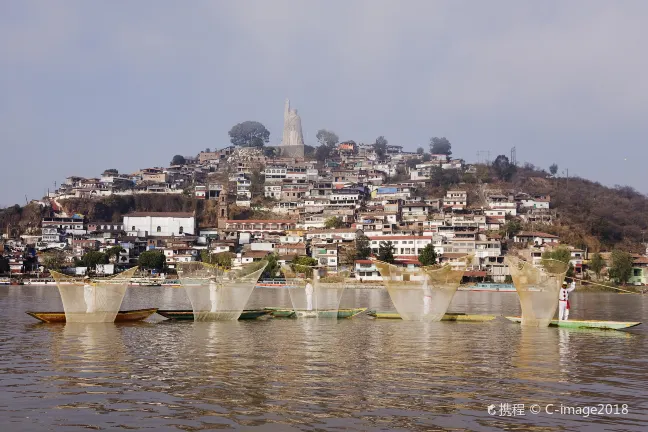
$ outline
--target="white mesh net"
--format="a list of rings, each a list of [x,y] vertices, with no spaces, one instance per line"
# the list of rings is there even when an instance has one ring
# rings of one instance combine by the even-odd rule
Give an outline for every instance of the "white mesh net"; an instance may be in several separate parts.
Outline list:
[[[248,264],[240,269],[227,270],[219,266],[201,262],[181,263],[178,268],[179,279],[185,289],[192,305],[194,321],[209,321],[238,320],[260,276],[267,265],[267,260]]]
[[[127,288],[137,268],[135,267],[109,278],[95,279],[68,276],[54,271],[50,271],[57,284],[62,301],[67,322],[95,323],[100,322],[113,322],[119,310]]]
[[[347,269],[336,274],[327,275],[323,270],[312,267],[299,266],[295,269],[283,265],[282,270],[284,274],[295,314],[298,317],[337,318],[340,303],[346,284],[346,280],[350,273]]]
[[[460,283],[464,273],[464,269],[457,270],[449,265],[437,265],[415,268],[406,268],[383,262],[377,261],[376,266],[382,277],[392,301],[400,316],[403,320],[422,321],[440,321],[445,314]]]
[[[543,259],[537,267],[515,256],[507,255],[504,262],[508,265],[514,285],[519,296],[522,313],[521,324],[526,326],[545,327],[549,325],[558,307],[559,291],[568,269],[568,263],[551,259]]]

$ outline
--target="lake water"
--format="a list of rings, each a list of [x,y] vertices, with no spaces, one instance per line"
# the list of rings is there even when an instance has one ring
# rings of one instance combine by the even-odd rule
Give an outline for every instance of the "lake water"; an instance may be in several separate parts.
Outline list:
[[[345,320],[289,319],[213,323],[165,322],[158,318],[135,324],[81,324],[55,325],[37,324],[24,310],[62,310],[57,288],[50,286],[0,287],[0,309],[4,315],[0,329],[0,431],[79,430],[200,430],[233,428],[264,431],[318,430],[532,430],[633,431],[648,430],[648,323],[628,332],[547,328],[525,328],[500,318],[488,323],[425,323],[372,319],[365,315]],[[608,319],[648,322],[648,296],[593,293],[573,293],[571,318]],[[456,293],[450,311],[504,315],[521,313],[516,293]],[[128,290],[122,309],[151,307],[168,308],[190,308],[183,289],[136,287]],[[346,290],[341,306],[392,309],[386,290]],[[289,294],[280,289],[256,289],[247,307],[290,306]],[[617,414],[584,416],[583,407],[592,407]],[[524,415],[508,410],[515,404],[524,404]],[[579,409],[580,414],[560,413],[561,406]],[[530,413],[533,403],[540,407],[541,414]]]

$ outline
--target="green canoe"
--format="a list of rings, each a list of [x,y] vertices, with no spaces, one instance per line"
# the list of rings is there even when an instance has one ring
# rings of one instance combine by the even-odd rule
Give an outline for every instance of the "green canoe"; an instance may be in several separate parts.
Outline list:
[[[367,308],[340,309],[336,310],[324,310],[316,311],[298,310],[272,307],[268,307],[264,309],[272,314],[275,318],[296,318],[294,317],[303,318],[309,317],[330,318],[335,318],[337,314],[337,319],[344,318],[351,318],[365,311]]]
[[[618,330],[632,327],[640,325],[642,322],[630,322],[610,321],[588,320],[552,320],[549,326],[555,326],[569,328],[591,328],[607,330]],[[511,321],[518,323],[521,323],[521,317],[515,317],[507,316],[506,318]]]
[[[158,310],[157,313],[170,320],[194,320],[194,315],[192,310]],[[260,317],[268,315],[271,312],[260,308],[259,310],[243,310],[238,320],[251,320],[256,319]]]
[[[474,322],[479,322],[490,321],[495,319],[496,315],[482,315],[459,313],[446,313],[442,319],[442,321],[451,321]],[[386,311],[369,311],[367,314],[373,317],[381,319],[401,319],[401,318],[398,312]]]

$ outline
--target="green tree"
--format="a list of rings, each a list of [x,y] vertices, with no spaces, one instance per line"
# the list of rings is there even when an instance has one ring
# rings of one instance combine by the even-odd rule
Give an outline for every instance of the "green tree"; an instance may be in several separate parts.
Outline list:
[[[51,270],[60,270],[65,264],[66,260],[65,253],[60,250],[53,250],[39,255],[39,261],[46,269]],[[0,275],[2,272],[0,270]]]
[[[107,249],[105,252],[109,259],[109,261],[111,257],[115,257],[115,259],[117,259],[120,253],[125,250],[124,248],[119,245],[117,245]]]
[[[5,274],[10,272],[10,268],[9,261],[8,259],[2,256],[0,256],[0,274]]]
[[[118,170],[116,169],[110,168],[112,169],[106,169],[103,173],[103,175],[114,175],[112,176],[118,175]]]
[[[171,165],[184,165],[186,162],[185,158],[181,155],[176,155],[172,158]]]
[[[315,159],[320,162],[324,162],[330,157],[333,152],[333,146],[325,145],[327,144],[323,144],[319,146],[318,146],[315,151]]]
[[[500,180],[508,181],[512,178],[516,171],[515,165],[511,164],[507,156],[503,155],[499,155],[495,160],[492,165],[493,170]]]
[[[81,258],[80,262],[81,266],[86,267],[92,269],[96,268],[96,264],[108,264],[109,260],[108,256],[104,253],[97,251],[89,251]]]
[[[263,147],[269,140],[270,133],[262,123],[255,121],[246,121],[235,125],[229,132],[230,141],[233,145],[241,147]]]
[[[325,220],[325,228],[328,229],[334,229],[341,228],[345,226],[345,224],[341,218],[339,217],[330,217]]]
[[[418,147],[416,151],[416,152],[418,155],[422,155],[424,154],[424,150],[423,147]]]
[[[154,250],[146,251],[141,253],[139,257],[138,262],[139,266],[145,269],[153,269],[160,270],[164,268],[166,261],[164,253],[160,251]]]
[[[430,154],[441,154],[449,156],[452,154],[451,148],[451,144],[447,138],[443,137],[434,137],[430,139]]]
[[[620,250],[613,250],[611,254],[611,260],[612,262],[609,271],[611,277],[621,283],[626,284],[632,275],[634,259],[631,254]]]
[[[551,259],[563,262],[567,264],[570,263],[571,257],[571,252],[567,247],[561,246],[551,251],[547,251],[543,253],[542,258],[545,259]]]
[[[311,268],[319,263],[316,259],[306,256],[301,256],[295,255],[292,260],[291,266],[294,271],[298,273],[304,273],[308,277],[312,277],[313,273],[313,268]]]
[[[422,162],[427,162],[431,160],[431,155],[428,153],[424,153],[422,157]]]
[[[316,137],[321,146],[326,146],[332,148],[339,142],[339,138],[334,132],[323,129],[317,131]]]
[[[265,168],[263,166],[257,167],[252,169],[250,177],[250,191],[253,196],[259,196],[259,195],[263,196],[264,192],[265,176],[261,172]]]
[[[601,275],[602,270],[605,264],[605,262],[603,258],[600,253],[595,253],[592,257],[589,262],[589,268],[595,273],[597,280],[599,280]]]
[[[517,219],[508,220],[501,230],[502,235],[506,236],[506,238],[512,238],[519,233],[522,229],[522,223]]]
[[[394,255],[395,249],[391,241],[381,241],[379,244],[378,260],[389,263],[395,263]]]
[[[370,240],[363,234],[358,234],[355,241],[356,255],[356,259],[367,259],[371,255],[371,251]]]
[[[278,256],[274,253],[267,256],[266,259],[268,263],[262,275],[263,278],[276,278],[281,269],[278,260]]]
[[[430,243],[423,248],[420,253],[418,259],[420,263],[424,266],[433,265],[437,263],[437,256],[433,245]]]
[[[549,169],[551,174],[555,176],[557,174],[558,170],[558,165],[555,163],[553,163],[550,167]]]
[[[269,147],[264,147],[264,150],[263,150],[265,158],[273,158],[278,157],[278,153],[279,151],[277,147],[271,147],[273,146]]]
[[[374,149],[379,161],[383,161],[385,158],[387,152],[387,148],[388,142],[385,138],[384,136],[379,136],[373,145]]]

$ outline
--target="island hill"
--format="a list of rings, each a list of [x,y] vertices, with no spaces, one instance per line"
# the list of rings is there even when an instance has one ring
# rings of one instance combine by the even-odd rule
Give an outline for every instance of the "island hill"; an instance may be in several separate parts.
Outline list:
[[[340,142],[332,131],[320,130],[317,135],[320,145],[314,149],[300,144],[301,132],[288,131],[289,146],[265,147],[269,134],[259,122],[244,122],[230,131],[234,145],[213,151],[206,149],[194,157],[175,155],[168,167],[146,168],[129,175],[110,168],[97,178],[70,177],[57,189],[41,200],[0,211],[0,227],[3,233],[0,273],[25,276],[45,268],[80,267],[88,271],[108,272],[135,265],[172,272],[179,261],[210,260],[235,267],[264,258],[272,261],[264,277],[276,277],[279,263],[321,264],[333,272],[342,267],[351,268],[355,278],[364,282],[382,280],[370,256],[408,266],[460,262],[465,255],[474,256],[465,280],[507,282],[511,280],[503,258],[510,248],[523,249],[529,258],[537,261],[549,255],[571,263],[570,274],[577,278],[645,285],[648,279],[648,259],[643,234],[648,224],[648,198],[628,187],[608,188],[585,179],[558,177],[555,165],[547,172],[529,164],[514,166],[506,155],[499,155],[492,162],[471,164],[452,156],[452,144],[445,138],[431,138],[429,148],[408,152],[380,137],[373,143]],[[287,107],[286,121],[301,128],[296,112]]]

